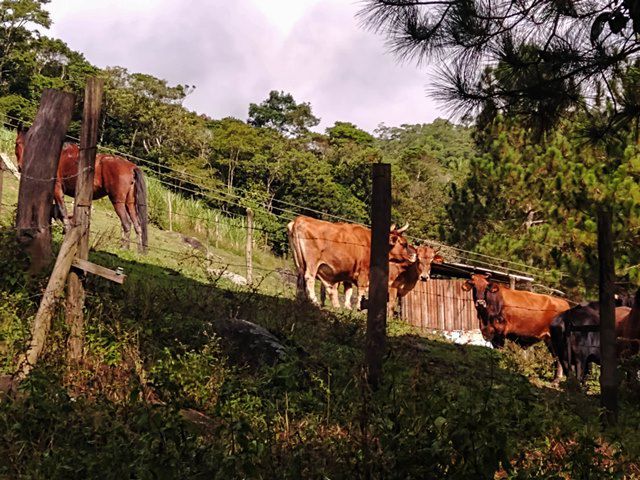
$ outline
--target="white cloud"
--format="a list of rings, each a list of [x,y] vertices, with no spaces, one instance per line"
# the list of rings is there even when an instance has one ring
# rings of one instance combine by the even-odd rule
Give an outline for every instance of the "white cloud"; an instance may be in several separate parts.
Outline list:
[[[53,0],[49,6],[54,24],[49,34],[62,39],[72,48],[84,53],[89,61],[101,67],[119,65],[132,71],[148,73],[175,83],[196,85],[196,90],[186,100],[187,107],[216,118],[230,115],[246,119],[249,103],[262,101],[272,89],[290,91],[297,100],[310,102],[316,114],[322,118],[322,128],[331,125],[337,120],[350,121],[370,131],[382,122],[391,125],[432,121],[437,115],[436,105],[425,96],[426,75],[413,66],[401,66],[385,51],[382,38],[360,30],[354,17],[358,5],[342,0],[236,0],[232,2],[219,0]]]

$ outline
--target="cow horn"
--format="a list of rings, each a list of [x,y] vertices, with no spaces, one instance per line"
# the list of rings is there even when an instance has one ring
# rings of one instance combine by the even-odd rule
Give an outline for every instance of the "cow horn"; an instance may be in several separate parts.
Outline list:
[[[409,227],[409,223],[406,223],[404,226],[399,229],[397,229],[397,233],[400,234],[406,231]]]
[[[391,225],[390,230],[392,232],[394,232],[396,229],[396,225],[395,223]]]

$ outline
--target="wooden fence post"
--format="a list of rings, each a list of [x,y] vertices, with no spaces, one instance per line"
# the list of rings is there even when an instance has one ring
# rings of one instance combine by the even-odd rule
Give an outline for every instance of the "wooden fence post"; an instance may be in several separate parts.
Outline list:
[[[31,329],[31,340],[25,356],[21,362],[15,377],[16,382],[22,381],[35,365],[44,347],[51,325],[51,321],[59,296],[63,292],[67,277],[76,254],[82,233],[80,227],[74,227],[66,234],[43,296]]]
[[[22,174],[20,184],[16,223],[18,238],[31,258],[30,272],[37,273],[48,265],[52,257],[50,224],[54,187],[61,150],[67,129],[71,118],[75,100],[74,95],[46,88],[43,93],[38,111],[34,123],[26,135]]]
[[[389,236],[391,224],[391,170],[389,164],[376,163],[372,165],[372,198],[371,217],[372,223],[370,265],[370,283],[368,304],[365,352],[365,359],[369,384],[375,389],[379,386],[382,376],[383,358],[386,346],[386,331],[389,267],[388,260]]]
[[[219,247],[219,215],[217,212],[215,215],[215,248],[218,249]]]
[[[251,285],[253,281],[253,265],[252,261],[253,241],[253,212],[251,208],[247,208],[247,229],[246,250],[247,284]]]
[[[81,260],[88,260],[90,223],[98,132],[104,80],[93,77],[88,79],[85,91],[78,171],[73,219],[74,226],[82,231],[77,253],[77,258]],[[66,320],[70,331],[69,335],[67,356],[69,364],[78,363],[83,356],[84,322],[83,310],[85,297],[85,292],[80,275],[77,271],[71,271],[69,275],[66,308]]]
[[[172,204],[171,192],[169,191],[168,191],[167,194],[168,211],[169,227],[169,231],[172,232],[173,230],[172,206]]]
[[[615,270],[613,249],[612,214],[609,208],[600,205],[597,212],[599,272],[600,331],[601,359],[601,373],[600,377],[601,395],[601,405],[605,410],[604,422],[610,425],[615,424],[617,420],[618,406],[618,392],[616,348],[614,283],[615,279]]]

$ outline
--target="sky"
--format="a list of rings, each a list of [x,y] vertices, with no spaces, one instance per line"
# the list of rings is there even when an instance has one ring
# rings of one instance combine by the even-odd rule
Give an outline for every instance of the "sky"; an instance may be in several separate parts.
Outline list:
[[[147,73],[166,80],[171,84],[195,85],[195,90],[185,100],[185,107],[214,118],[232,116],[246,120],[249,104],[263,101],[271,90],[281,90],[292,94],[297,102],[309,102],[315,115],[322,119],[319,131],[338,121],[349,121],[371,132],[381,123],[391,127],[407,123],[427,123],[438,117],[447,118],[447,113],[425,94],[430,78],[428,72],[412,64],[400,64],[386,49],[383,38],[361,28],[355,15],[359,8],[359,0],[53,0],[47,6],[54,24],[46,34],[64,40],[72,49],[82,52],[89,62],[99,67],[122,66],[133,72]]]

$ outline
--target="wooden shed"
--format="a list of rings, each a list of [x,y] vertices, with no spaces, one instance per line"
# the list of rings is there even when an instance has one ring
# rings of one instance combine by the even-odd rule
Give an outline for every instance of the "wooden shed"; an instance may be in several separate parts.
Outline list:
[[[490,273],[493,280],[507,284],[511,288],[529,289],[534,278],[458,263],[446,263],[432,264],[431,279],[427,281],[419,281],[411,292],[400,300],[401,318],[409,324],[425,330],[460,331],[479,330],[479,325],[471,291],[463,291],[462,286],[472,273]]]

